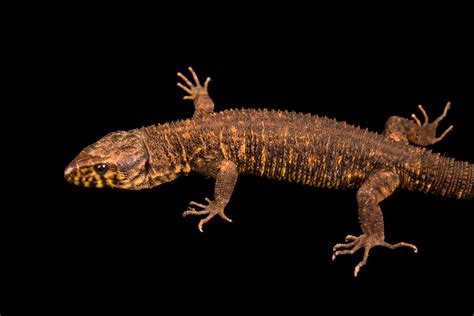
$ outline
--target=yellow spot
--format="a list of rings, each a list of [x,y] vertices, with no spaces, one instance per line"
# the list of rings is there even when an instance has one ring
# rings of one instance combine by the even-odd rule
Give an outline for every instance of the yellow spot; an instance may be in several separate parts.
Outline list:
[[[427,184],[426,185],[425,192],[429,192],[430,189],[432,185],[431,183]]]
[[[252,155],[250,158],[249,163],[249,169],[248,169],[250,173],[253,173],[256,166],[255,159],[256,158]]]
[[[332,188],[332,182],[329,180],[331,180],[329,176],[327,175],[325,175],[324,178],[325,183],[327,187],[328,188]]]
[[[185,173],[189,173],[191,171],[191,167],[187,162],[184,167],[184,171]]]
[[[220,144],[220,148],[222,153],[224,157],[225,158],[227,159],[229,157],[228,152],[229,152],[228,150],[228,146],[221,141]]]
[[[311,182],[311,174],[313,169],[312,158],[313,157],[309,156],[307,162],[307,173],[303,179],[303,184],[309,185]]]
[[[182,166],[178,164],[176,165],[175,166],[175,173],[180,173],[182,169]]]
[[[154,179],[152,180],[153,182],[152,186],[153,185],[154,186],[158,186],[162,184],[163,183],[158,180]]]
[[[281,171],[281,177],[283,178],[285,176],[286,172],[286,166],[284,166],[286,165],[282,166]]]
[[[293,152],[291,148],[290,148],[288,152],[288,164],[292,164],[293,156]]]
[[[273,158],[272,163],[272,168],[270,177],[274,178],[275,176],[276,169],[277,163],[277,159],[275,158]]]
[[[183,147],[182,149],[182,153],[181,151],[182,159],[183,161],[187,161],[187,155]]]
[[[97,188],[103,188],[104,186],[103,181],[101,180],[99,180],[96,185]]]
[[[84,187],[90,187],[90,184],[92,183],[88,182],[84,182]]]
[[[267,151],[265,147],[263,147],[261,155],[260,168],[260,176],[263,176],[265,171],[265,166],[267,158]]]
[[[238,155],[239,160],[244,161],[245,161],[246,155],[246,144],[244,141],[239,148]]]
[[[104,175],[105,178],[112,178],[114,173],[112,171],[108,170]]]
[[[296,182],[299,183],[300,183],[302,179],[302,175],[303,176],[301,171],[297,172],[296,173]]]

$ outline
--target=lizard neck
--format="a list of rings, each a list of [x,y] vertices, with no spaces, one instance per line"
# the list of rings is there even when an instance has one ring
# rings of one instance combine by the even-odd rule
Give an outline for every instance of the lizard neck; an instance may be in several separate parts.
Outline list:
[[[147,171],[149,188],[171,181],[183,174],[188,174],[191,170],[185,145],[179,132],[172,123],[146,127],[133,131],[140,135],[148,152],[148,160]]]

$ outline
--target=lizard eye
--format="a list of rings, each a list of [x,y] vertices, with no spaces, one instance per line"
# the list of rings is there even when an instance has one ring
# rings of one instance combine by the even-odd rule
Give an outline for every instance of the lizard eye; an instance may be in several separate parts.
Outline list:
[[[100,163],[102,164],[98,164],[94,166],[95,171],[100,174],[101,174],[105,173],[108,169],[108,165],[104,163]]]

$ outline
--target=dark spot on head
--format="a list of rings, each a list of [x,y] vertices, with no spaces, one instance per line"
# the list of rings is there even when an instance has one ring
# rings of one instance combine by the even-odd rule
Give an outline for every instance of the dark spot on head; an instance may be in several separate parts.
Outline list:
[[[119,183],[119,182],[117,174],[114,174],[112,178],[112,182],[114,185],[118,185]]]
[[[85,176],[90,175],[88,174],[92,173],[92,170],[89,168],[85,168],[81,170],[82,175]]]

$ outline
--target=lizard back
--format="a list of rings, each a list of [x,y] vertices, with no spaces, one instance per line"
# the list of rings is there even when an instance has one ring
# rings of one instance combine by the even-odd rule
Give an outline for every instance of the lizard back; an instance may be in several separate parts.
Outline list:
[[[436,171],[425,167],[443,165],[444,158],[425,149],[402,143],[387,140],[381,135],[333,119],[292,112],[242,109],[244,110],[229,110],[191,119],[145,128],[146,139],[150,148],[160,148],[157,152],[162,153],[164,148],[168,156],[179,157],[172,165],[182,164],[204,174],[212,174],[212,170],[206,170],[206,162],[219,159],[227,159],[236,163],[240,172],[275,179],[328,188],[357,188],[375,167],[384,166],[396,171],[401,177],[406,188],[427,191],[432,188],[433,183],[422,182],[421,179],[435,178]],[[471,179],[465,189],[470,192],[473,188]],[[472,166],[468,175],[472,180]]]

